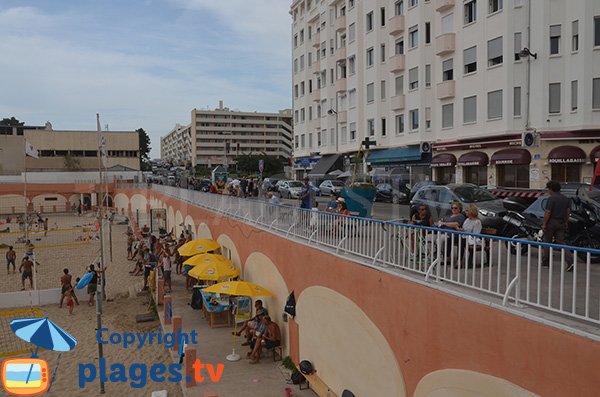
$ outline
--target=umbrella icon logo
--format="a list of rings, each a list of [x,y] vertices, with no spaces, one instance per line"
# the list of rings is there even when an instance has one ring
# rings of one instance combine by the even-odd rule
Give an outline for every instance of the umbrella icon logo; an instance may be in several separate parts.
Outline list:
[[[27,319],[19,319],[11,321],[10,326],[15,335],[22,339],[35,345],[35,351],[31,349],[32,357],[28,359],[7,359],[2,364],[2,384],[6,392],[12,395],[21,396],[34,396],[44,393],[50,388],[51,382],[48,369],[48,363],[44,360],[37,358],[38,348],[42,348],[61,352],[73,350],[77,343],[76,339],[47,318],[31,318]]]

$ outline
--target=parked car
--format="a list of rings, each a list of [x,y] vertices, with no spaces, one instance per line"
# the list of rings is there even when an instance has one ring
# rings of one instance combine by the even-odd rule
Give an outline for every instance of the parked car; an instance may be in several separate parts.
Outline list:
[[[276,191],[276,185],[279,180],[277,179],[269,178],[265,178],[262,183],[262,191],[267,192],[272,191]]]
[[[299,198],[300,194],[302,190],[302,183],[298,181],[291,181],[287,180],[285,181],[281,181],[278,183],[279,187],[278,188],[279,194],[281,198],[295,199]]]
[[[315,195],[316,196],[321,196],[322,194],[321,189],[314,184],[313,182],[309,181],[309,184]]]
[[[495,197],[488,191],[472,184],[449,184],[447,185],[433,185],[422,187],[415,195],[411,203],[411,212],[420,205],[426,205],[429,209],[434,221],[436,221],[451,214],[451,203],[455,200],[461,202],[464,212],[470,203],[474,203],[478,208],[483,227],[488,228],[492,228],[498,230],[504,226],[503,217],[507,212],[503,205],[502,200]]]
[[[419,189],[425,186],[430,186],[439,185],[439,183],[435,181],[421,181],[416,183],[415,183],[410,190],[408,198],[409,201],[411,201],[416,193]]]
[[[324,180],[320,185],[319,187],[323,195],[331,195],[332,193],[339,194],[345,187],[344,183],[338,180]]]
[[[289,180],[280,180],[276,182],[272,189],[273,189],[272,191],[276,193],[279,193],[279,189],[283,183],[289,182]]]
[[[399,189],[394,188],[391,184],[387,183],[382,183],[376,186],[377,190],[375,200],[383,202],[391,202],[395,204],[407,202],[408,196],[408,188],[407,191],[402,191]]]

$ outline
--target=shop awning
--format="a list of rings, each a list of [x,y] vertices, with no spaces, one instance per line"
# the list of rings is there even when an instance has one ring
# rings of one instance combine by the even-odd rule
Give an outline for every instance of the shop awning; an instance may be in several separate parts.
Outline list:
[[[448,153],[443,153],[437,155],[432,158],[431,162],[431,166],[432,168],[443,167],[448,167],[455,166],[457,162],[457,161],[456,157],[452,154]]]
[[[336,154],[331,154],[327,155],[323,155],[317,164],[313,168],[310,172],[308,176],[319,177],[324,177],[328,172],[332,170],[337,160],[339,159],[340,155]]]
[[[560,163],[585,163],[586,155],[584,151],[580,148],[573,146],[560,146],[551,150],[548,156],[548,161],[553,164]]]
[[[489,162],[489,158],[487,154],[483,152],[477,151],[466,153],[460,156],[458,160],[458,166],[487,166]]]
[[[368,162],[373,165],[382,164],[388,164],[421,160],[421,149],[417,146],[410,146],[412,147],[397,148],[383,149],[370,152],[368,158]]]
[[[600,159],[600,146],[597,146],[591,151],[590,155],[590,159],[592,163],[595,163],[599,161]]]
[[[518,149],[506,149],[495,152],[492,156],[490,161],[492,165],[509,165],[526,164],[530,164],[531,160],[531,155],[528,150],[524,149]]]

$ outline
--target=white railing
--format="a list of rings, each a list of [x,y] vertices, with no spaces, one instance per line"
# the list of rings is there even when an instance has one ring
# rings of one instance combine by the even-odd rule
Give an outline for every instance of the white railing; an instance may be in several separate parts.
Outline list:
[[[600,260],[600,250],[596,250],[542,243],[409,225],[397,222],[369,219],[308,210],[284,205],[273,205],[261,200],[206,193],[160,185],[152,185],[152,189],[195,205],[273,232],[288,238],[299,239],[314,246],[320,246],[358,261],[382,268],[408,271],[421,276],[428,282],[446,282],[494,295],[501,299],[503,305],[531,306],[554,312],[572,318],[600,324],[600,267],[591,263]],[[543,251],[548,250],[547,266],[542,263]]]

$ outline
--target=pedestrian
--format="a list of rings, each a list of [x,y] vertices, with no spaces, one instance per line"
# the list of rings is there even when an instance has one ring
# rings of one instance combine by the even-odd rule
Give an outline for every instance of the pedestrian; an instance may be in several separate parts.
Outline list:
[[[98,273],[95,269],[95,268],[94,264],[90,264],[89,267],[88,273],[92,273],[92,276],[87,286],[87,292],[89,296],[88,305],[89,306],[94,306],[94,297],[97,291],[98,277]]]
[[[78,306],[79,304],[78,300],[73,290],[72,281],[72,276],[67,268],[63,269],[63,274],[60,279],[61,283],[61,297],[59,305],[59,308],[62,308],[62,304],[68,290],[71,290],[70,295],[71,299],[75,301]],[[68,306],[68,299],[67,304]]]
[[[560,183],[551,180],[546,185],[550,195],[546,202],[546,205],[542,227],[543,233],[543,243],[554,243],[560,245],[565,245],[565,237],[568,227],[568,222],[570,215],[570,210],[571,200],[560,193],[561,187]],[[566,271],[573,271],[573,255],[571,250],[567,249],[565,251]],[[542,266],[549,266],[549,247],[544,247],[542,255]]]
[[[309,210],[312,209],[312,189],[309,183],[309,178],[305,176],[304,180],[304,184],[302,187],[301,194],[300,192],[299,198],[301,201],[301,208]]]
[[[247,177],[243,177],[241,181],[240,180],[241,197],[244,197],[245,199],[247,192],[248,182],[246,178]]]
[[[69,316],[73,316],[74,302],[74,294],[73,287],[71,286],[65,291],[64,296],[66,296],[66,304],[69,310]],[[75,299],[76,301],[76,296]]]
[[[169,293],[172,291],[171,278],[172,265],[171,258],[167,250],[163,248],[161,255],[159,259],[160,263],[159,267],[162,269],[163,278],[164,282],[164,290]]]
[[[25,290],[25,280],[29,278],[30,288],[31,289],[33,289],[33,272],[34,264],[29,257],[29,256],[26,255],[22,260],[19,270],[22,275],[22,289],[20,290]]]
[[[49,229],[48,226],[49,222],[48,218],[45,218],[43,222],[44,234],[44,236],[47,236],[47,233]]]
[[[12,263],[13,270],[13,274],[16,273],[15,265],[16,261],[16,253],[13,248],[13,246],[9,246],[9,248],[7,252],[6,251],[7,270],[7,274],[11,273],[10,272],[10,266]]]

